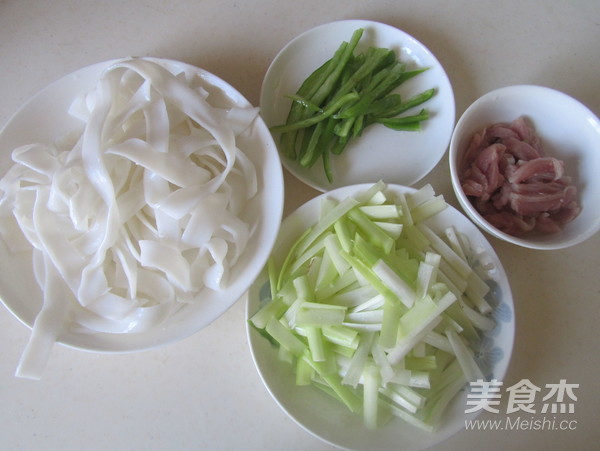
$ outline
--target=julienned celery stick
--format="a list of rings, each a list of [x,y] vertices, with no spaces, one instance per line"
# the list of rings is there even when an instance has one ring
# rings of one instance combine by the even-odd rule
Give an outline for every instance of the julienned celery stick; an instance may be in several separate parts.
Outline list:
[[[340,201],[327,198],[322,202],[319,218],[292,246],[282,262],[272,260],[268,263],[271,296],[250,319],[251,323],[281,349],[280,358],[290,363],[295,371],[297,385],[314,385],[344,404],[352,411],[363,416],[366,427],[374,428],[381,424],[383,411],[424,430],[433,431],[438,426],[447,405],[467,381],[483,378],[483,373],[473,356],[482,332],[495,327],[484,298],[488,288],[483,275],[475,272],[469,264],[470,248],[464,237],[451,226],[438,235],[425,222],[447,207],[442,196],[437,196],[429,185],[411,193],[396,195],[389,193],[385,184],[379,181],[366,191]]]
[[[418,114],[399,115],[426,102],[436,94],[435,88],[428,89],[406,100],[394,91],[406,81],[424,72],[427,68],[408,70],[405,63],[400,61],[394,50],[373,47],[361,52],[355,51],[364,31],[360,28],[355,30],[349,41],[342,42],[332,57],[309,75],[295,94],[286,93],[286,97],[293,100],[285,123],[272,126],[270,131],[280,134],[280,150],[285,157],[298,161],[301,166],[310,168],[321,158],[328,182],[333,182],[333,172],[331,168],[331,154],[337,155],[343,152],[350,140],[359,138],[366,127],[377,123],[397,131],[421,131],[421,122],[428,120],[429,112],[422,108]]]

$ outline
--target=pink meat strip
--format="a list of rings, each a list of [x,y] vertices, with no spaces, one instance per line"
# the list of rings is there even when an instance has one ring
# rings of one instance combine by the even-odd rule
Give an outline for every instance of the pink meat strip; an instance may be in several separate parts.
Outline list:
[[[504,232],[518,236],[534,230],[544,233],[557,233],[563,225],[573,220],[581,212],[576,200],[577,189],[565,174],[564,162],[553,157],[545,156],[541,142],[529,121],[523,117],[519,117],[510,124],[502,123],[494,124],[474,134],[465,152],[461,165],[461,182],[464,192],[471,200],[476,208],[488,222]]]

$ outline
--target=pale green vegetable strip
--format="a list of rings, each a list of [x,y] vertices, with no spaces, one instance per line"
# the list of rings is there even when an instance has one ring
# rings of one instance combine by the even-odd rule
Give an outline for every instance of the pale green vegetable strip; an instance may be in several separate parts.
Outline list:
[[[428,252],[425,257],[424,261],[420,262],[417,278],[416,299],[420,299],[426,295],[431,288],[431,286],[436,279],[440,261],[441,259],[438,254],[435,254]]]
[[[350,267],[349,263],[340,256],[340,251],[342,250],[342,246],[336,234],[332,234],[327,236],[324,240],[325,248],[329,256],[339,275],[343,275]]]
[[[461,275],[456,271],[455,267],[450,264],[448,260],[442,259],[439,266],[440,271],[451,281],[453,286],[461,293],[465,292],[468,287],[468,281]]]
[[[386,197],[385,193],[386,185],[382,180],[375,183],[363,193],[359,193],[353,197],[358,201],[359,204],[380,204],[385,202]]]
[[[426,416],[427,423],[435,427],[439,424],[440,419],[445,409],[450,402],[464,386],[466,381],[463,374],[458,374],[455,379],[450,382],[445,388],[436,398],[432,398],[430,405],[427,409]]]
[[[446,328],[450,328],[456,332],[457,334],[461,334],[464,332],[464,328],[455,320],[445,312],[441,315],[442,321],[443,319],[442,325],[446,330]]]
[[[397,297],[381,280],[364,262],[353,256],[343,251],[339,254],[348,261],[352,267],[360,273],[373,287],[387,299],[395,303],[399,301]]]
[[[288,307],[282,302],[280,298],[275,298],[269,300],[262,306],[260,310],[255,313],[250,319],[254,326],[260,329],[265,328],[269,320],[273,317],[279,318],[283,314]]]
[[[377,294],[368,300],[359,305],[358,305],[351,310],[354,313],[362,311],[367,310],[375,309],[383,306],[385,299],[381,294]]]
[[[328,303],[350,307],[354,307],[363,303],[370,299],[378,293],[371,285],[363,285],[336,294],[328,300]],[[353,270],[350,271],[356,280],[356,276]]]
[[[372,342],[371,353],[373,359],[379,370],[382,384],[386,386],[388,382],[393,381],[396,371],[392,367],[389,362],[382,346],[378,342],[374,340],[373,344]],[[410,380],[410,376],[407,381],[408,383]]]
[[[452,293],[448,292],[437,304],[437,306],[426,314],[421,321],[414,326],[411,320],[408,320],[404,323],[408,326],[413,326],[399,342],[395,346],[389,353],[388,357],[391,363],[397,363],[399,359],[403,358],[417,342],[421,341],[427,334],[437,326],[441,320],[440,316],[452,303],[456,301],[456,297]],[[399,322],[403,323],[405,317],[402,317]],[[413,311],[409,311],[406,316]]]
[[[296,294],[299,299],[310,302],[314,300],[313,291],[311,288],[308,277],[305,273],[304,275],[297,277],[293,280],[293,285],[296,291]]]
[[[301,307],[305,300],[299,297],[293,301],[293,302],[285,312],[283,315],[283,319],[287,322],[288,327],[292,328],[296,328],[296,315],[298,311]]]
[[[473,358],[472,352],[463,342],[456,332],[450,329],[446,329],[446,334],[464,374],[467,381],[472,382],[479,380],[484,380],[485,378],[481,370]]]
[[[411,215],[414,222],[417,223],[424,221],[442,211],[448,206],[442,196],[437,196],[430,199],[414,208],[411,209]]]
[[[323,341],[323,339],[320,328],[312,326],[304,327],[307,337],[308,341],[308,345],[311,355],[312,359],[316,362],[320,362],[325,361],[325,351]]]
[[[474,270],[468,278],[468,284],[470,292],[477,296],[484,297],[489,293],[490,289],[486,282],[477,274]]]
[[[380,399],[380,403],[394,415],[407,423],[412,425],[428,433],[432,433],[434,431],[434,427],[412,414],[403,409],[398,407],[385,399]]]
[[[442,320],[440,317],[435,317],[429,322],[419,327],[412,330],[411,333],[404,337],[403,340],[395,344],[394,348],[388,351],[388,359],[391,364],[396,364],[406,356],[416,344],[423,340],[427,334],[433,330]]]
[[[396,384],[389,386],[393,392],[398,395],[404,399],[409,403],[419,408],[423,407],[426,401],[426,397],[410,387],[405,386]]]
[[[303,354],[306,348],[305,344],[296,337],[291,331],[285,327],[275,318],[272,318],[267,324],[265,329],[273,338],[279,342],[279,344],[295,355],[299,356]]]
[[[430,372],[426,371],[410,371],[411,375],[407,385],[414,388],[431,389],[431,384],[429,376]]]
[[[379,391],[391,400],[396,404],[412,414],[417,413],[420,407],[419,403],[415,404],[405,397],[400,393],[393,389],[389,385],[386,387],[380,387]]]
[[[279,360],[280,360],[287,363],[292,364],[294,360],[294,355],[284,347],[280,346],[278,349],[278,356]]]
[[[478,296],[474,296],[467,287],[465,294],[467,298],[482,314],[487,314],[491,313],[492,309],[491,305],[482,297]]]
[[[381,346],[387,349],[393,348],[396,344],[398,332],[399,323],[402,312],[402,309],[400,303],[386,299],[383,306],[384,314],[379,337],[379,342]]]
[[[333,325],[331,326],[326,326],[322,328],[322,332],[324,337],[331,342],[342,346],[351,348],[356,349],[359,343],[359,335],[356,331],[351,329],[344,326]]]
[[[348,197],[343,200],[327,213],[303,239],[299,245],[297,250],[298,254],[303,252],[323,233],[332,226],[335,222],[358,204],[358,202],[354,198]]]
[[[342,380],[344,384],[356,387],[358,384],[364,367],[367,361],[374,337],[374,333],[365,333],[352,359],[348,369]]]
[[[300,268],[301,268],[308,262],[313,258],[320,253],[325,246],[325,242],[322,240],[315,243],[310,247],[305,250],[297,258],[294,262],[289,264],[289,276],[293,276],[297,274]]]
[[[408,203],[407,196],[400,192],[397,196],[397,202],[398,202],[402,212],[402,223],[405,225],[413,225],[414,223]]]
[[[361,332],[377,332],[381,331],[381,323],[366,323],[348,322],[346,321],[341,324],[343,325]]]
[[[380,308],[379,310],[366,311],[356,312],[350,312],[346,314],[345,320],[346,322],[361,323],[381,323],[383,318],[383,312]]]
[[[434,331],[431,331],[424,337],[423,341],[428,344],[446,352],[454,355],[454,351],[447,338],[443,335]]]
[[[325,300],[338,295],[345,293],[356,284],[356,279],[354,275],[352,270],[349,268],[347,271],[330,284],[326,286],[320,287],[316,287],[315,292],[315,298],[318,300]],[[337,302],[330,302],[335,304]]]
[[[427,237],[413,224],[407,224],[403,229],[404,237],[412,243],[416,248],[422,250],[424,253],[431,244]]]
[[[426,202],[435,197],[435,193],[433,188],[431,184],[427,184],[413,192],[406,195],[407,205],[411,210]]]
[[[399,209],[396,205],[388,204],[380,204],[376,205],[370,205],[360,206],[359,210],[371,219],[374,220],[395,220],[399,219],[400,215]]]
[[[307,385],[311,385],[313,377],[315,373],[314,369],[308,364],[306,360],[302,358],[298,358],[296,361],[295,373],[296,375],[296,385],[303,386]]]
[[[341,306],[308,302],[304,302],[300,307],[296,314],[295,323],[299,326],[311,326],[320,327],[334,325],[340,325],[344,322],[344,318],[346,313],[346,308]]]
[[[373,221],[377,226],[384,231],[394,239],[397,240],[401,236],[403,228],[403,224],[399,223],[389,222]]]
[[[324,366],[319,364],[319,362],[315,362],[307,355],[305,354],[301,357],[304,358],[311,367],[321,376],[323,380],[347,406],[352,412],[358,412],[361,408],[361,401],[357,394],[349,388],[342,384],[341,379],[336,375],[327,374]]]
[[[445,236],[449,245],[454,251],[458,255],[464,260],[467,260],[467,258],[462,247],[462,245],[454,227],[449,225],[444,231]]]
[[[352,241],[351,236],[348,225],[346,220],[340,217],[334,224],[334,229],[336,233],[341,246],[344,251],[348,253],[351,252],[352,246]]]
[[[379,404],[378,399],[378,388],[380,384],[380,380],[378,368],[374,364],[369,364],[364,368],[363,375],[364,382],[363,385],[363,413],[364,423],[367,428],[373,430],[377,428]]]
[[[392,269],[383,261],[379,260],[373,268],[374,272],[389,289],[394,292],[400,301],[408,308],[412,307],[415,301],[416,295],[413,289]]]
[[[473,324],[477,328],[484,331],[489,331],[493,330],[496,324],[493,320],[486,316],[476,311],[464,303],[465,302],[460,301],[460,303],[462,310],[468,318]]]
[[[436,234],[425,224],[421,223],[417,227],[430,242],[433,248],[464,278],[466,278],[471,274],[472,270],[466,261],[462,259]]]
[[[341,260],[347,264],[338,254],[334,258],[330,252],[324,252],[320,261],[319,271],[318,272],[316,282],[314,286],[326,286],[331,284],[336,279],[339,274],[338,269],[333,260],[335,258]]]
[[[371,242],[382,249],[388,255],[394,246],[394,239],[377,226],[373,221],[358,209],[353,209],[348,212],[348,217],[364,232]]]
[[[277,291],[281,290],[283,285],[283,280],[288,274],[287,268],[292,261],[294,256],[296,255],[296,251],[298,247],[312,231],[312,228],[308,228],[293,244],[282,265],[280,273],[276,283]]]
[[[404,360],[405,369],[413,371],[431,371],[437,369],[437,361],[434,355],[430,355],[416,356],[413,349],[413,355],[406,356]],[[414,349],[415,349],[419,346],[417,345]]]

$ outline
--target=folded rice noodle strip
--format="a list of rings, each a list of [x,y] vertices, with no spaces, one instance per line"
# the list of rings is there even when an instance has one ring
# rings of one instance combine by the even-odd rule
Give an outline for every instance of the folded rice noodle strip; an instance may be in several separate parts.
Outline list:
[[[240,258],[257,225],[243,219],[247,201],[256,195],[258,188],[256,170],[251,160],[239,148],[258,113],[258,108],[212,105],[206,80],[187,69],[175,74],[160,64],[145,58],[132,58],[117,62],[105,70],[95,88],[73,102],[68,113],[82,121],[82,127],[55,143],[34,143],[15,149],[12,155],[14,164],[0,181],[0,233],[12,251],[32,249],[35,277],[45,294],[43,308],[38,318],[17,375],[32,378],[39,378],[51,346],[61,332],[67,330],[112,333],[141,332],[159,324],[188,302],[201,302],[202,290],[222,290],[227,287],[230,269]],[[69,296],[62,296],[61,291],[68,290]]]

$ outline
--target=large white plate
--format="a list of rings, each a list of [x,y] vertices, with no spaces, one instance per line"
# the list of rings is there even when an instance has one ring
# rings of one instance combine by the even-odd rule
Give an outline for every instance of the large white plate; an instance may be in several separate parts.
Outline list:
[[[371,46],[390,48],[396,51],[401,61],[406,62],[409,69],[428,67],[427,71],[402,84],[398,89],[403,99],[407,99],[429,88],[437,89],[436,95],[421,107],[427,107],[431,115],[421,132],[398,132],[379,125],[373,125],[365,129],[361,138],[352,140],[341,155],[332,156],[333,182],[327,181],[320,161],[307,170],[294,161],[282,157],[282,164],[293,174],[305,183],[321,191],[359,183],[371,183],[379,180],[409,186],[413,185],[433,169],[443,156],[448,146],[455,120],[455,104],[453,90],[447,75],[438,60],[424,45],[408,34],[392,26],[367,20],[344,20],[325,24],[309,30],[295,38],[281,50],[270,65],[263,82],[260,99],[261,114],[269,127],[285,123],[291,102],[286,96],[295,93],[303,81],[318,67],[330,58],[343,41],[348,41],[355,30],[362,27],[365,31],[356,51],[361,51]],[[275,136],[276,143],[279,137]]]
[[[276,402],[298,425],[322,440],[339,447],[358,450],[423,449],[441,442],[464,428],[466,420],[475,418],[480,412],[465,414],[467,392],[462,390],[448,407],[440,429],[430,434],[396,419],[383,427],[374,431],[364,427],[362,416],[352,414],[342,405],[312,386],[296,386],[291,366],[279,360],[276,348],[254,328],[248,324],[247,329],[249,343],[255,364],[266,387]],[[494,308],[493,317],[497,323],[496,328],[483,337],[476,357],[486,377],[501,381],[506,373],[512,352],[515,331],[514,308],[511,290],[504,270],[494,250],[476,226],[457,210],[451,206],[427,222],[434,230],[439,232],[449,225],[454,225],[458,231],[467,235],[481,265],[492,265],[491,279],[486,281],[492,290],[486,299]],[[284,220],[273,251],[274,262],[282,262],[291,245],[306,229],[317,221],[322,197],[340,200],[366,190],[370,185],[364,184],[340,188],[321,195],[307,202]],[[249,319],[270,296],[267,274],[264,270],[249,291],[246,308],[246,314]],[[413,188],[388,184],[388,193],[412,193]]]
[[[237,264],[232,269],[230,286],[224,292],[215,292],[207,289],[202,302],[188,305],[181,309],[164,324],[147,332],[130,334],[79,333],[69,330],[59,337],[58,342],[79,349],[102,352],[126,352],[151,348],[184,338],[203,328],[222,314],[244,294],[262,268],[270,252],[281,223],[284,194],[282,169],[277,150],[268,129],[259,117],[250,130],[238,139],[238,146],[251,159],[257,170],[259,193],[249,203],[243,219],[258,223],[255,233]],[[103,71],[116,60],[99,63],[80,69],[52,83],[30,99],[15,113],[0,133],[0,177],[4,174],[11,164],[11,151],[21,145],[36,142],[52,142],[79,127],[78,122],[67,114],[69,107],[77,96],[90,90],[96,85]],[[12,255],[7,249],[4,243],[0,238],[0,297],[7,308],[29,328],[42,305],[42,296],[33,276],[31,254]],[[244,107],[252,106],[237,90],[218,77],[194,66],[170,60],[152,58],[174,73],[184,72],[203,80],[203,85],[211,94],[212,103],[224,107],[236,105]]]

